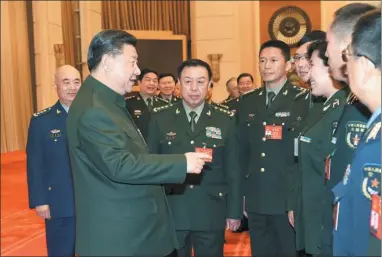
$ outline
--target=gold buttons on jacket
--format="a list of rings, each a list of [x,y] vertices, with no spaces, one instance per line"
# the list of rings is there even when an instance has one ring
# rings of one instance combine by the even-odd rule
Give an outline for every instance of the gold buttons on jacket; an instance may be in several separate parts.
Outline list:
[[[263,172],[266,170],[263,168],[261,168],[260,171]]]

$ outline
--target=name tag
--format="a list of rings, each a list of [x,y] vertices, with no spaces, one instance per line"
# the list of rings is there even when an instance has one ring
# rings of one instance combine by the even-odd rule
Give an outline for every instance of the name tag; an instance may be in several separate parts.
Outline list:
[[[305,137],[306,136],[301,136],[300,139],[300,141],[307,143],[311,143],[311,138]]]
[[[213,149],[209,148],[207,148],[195,147],[195,152],[200,153],[204,153],[210,156],[210,158],[204,160],[207,162],[212,162],[213,153]]]
[[[370,217],[370,230],[372,234],[380,240],[381,240],[381,198],[379,195],[374,194],[373,196],[372,194],[371,216]]]
[[[273,140],[281,140],[282,138],[282,126],[271,126],[267,125],[266,127],[265,125],[265,138]]]

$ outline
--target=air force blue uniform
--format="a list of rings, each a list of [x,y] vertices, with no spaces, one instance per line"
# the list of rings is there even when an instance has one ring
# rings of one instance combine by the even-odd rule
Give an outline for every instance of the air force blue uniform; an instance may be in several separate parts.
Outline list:
[[[362,137],[361,141],[354,154],[352,164],[347,167],[343,180],[333,190],[335,197],[335,201],[338,202],[337,212],[337,226],[334,230],[334,245],[333,243],[334,256],[366,256],[371,253],[380,256],[380,238],[379,241],[379,249],[367,249],[373,247],[369,245],[376,240],[375,236],[370,231],[370,222],[372,199],[373,195],[381,195],[381,114],[380,109],[373,114],[367,125],[367,129]],[[379,219],[379,227],[381,225]]]
[[[68,152],[66,136],[66,124],[67,112],[59,101],[53,106],[34,114],[30,122],[27,146],[27,170],[29,201],[29,207],[34,208],[41,205],[49,205],[50,211],[51,219],[45,220],[46,230],[46,237],[48,252],[48,256],[74,256],[75,228],[73,184]]]

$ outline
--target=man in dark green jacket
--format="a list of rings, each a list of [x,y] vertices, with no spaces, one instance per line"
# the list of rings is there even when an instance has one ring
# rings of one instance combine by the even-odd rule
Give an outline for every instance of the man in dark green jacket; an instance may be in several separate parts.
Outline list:
[[[170,254],[178,245],[172,220],[161,183],[183,183],[187,173],[200,173],[204,164],[203,158],[209,157],[205,154],[191,153],[175,155],[149,155],[147,147],[126,108],[124,95],[132,90],[133,83],[140,71],[137,65],[136,38],[123,30],[104,30],[97,34],[91,42],[88,52],[88,66],[91,73],[86,79],[71,106],[67,120],[67,136],[74,183],[76,222],[76,253],[80,256],[164,256]]]
[[[242,214],[241,174],[239,165],[238,142],[236,124],[234,114],[226,109],[208,103],[205,99],[208,89],[211,85],[212,73],[210,66],[206,63],[197,59],[192,59],[184,62],[179,68],[179,74],[183,101],[155,109],[150,125],[148,142],[149,148],[153,153],[164,154],[179,154],[191,151],[204,151],[210,153],[212,160],[205,165],[205,171],[200,175],[189,174],[182,185],[166,185],[167,197],[174,220],[180,246],[178,257],[190,257],[192,247],[196,256],[223,256],[224,232],[226,225],[231,230],[235,230],[239,227]]]

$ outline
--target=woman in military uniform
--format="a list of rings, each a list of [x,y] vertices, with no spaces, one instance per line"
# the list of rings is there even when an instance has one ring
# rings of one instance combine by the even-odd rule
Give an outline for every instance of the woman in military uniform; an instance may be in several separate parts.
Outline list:
[[[332,256],[332,198],[330,190],[325,187],[326,181],[330,179],[330,171],[325,169],[325,158],[334,150],[335,142],[331,141],[333,132],[336,128],[339,119],[343,109],[348,93],[346,89],[340,89],[339,85],[332,79],[329,72],[329,68],[327,63],[328,59],[325,55],[327,43],[323,41],[316,41],[311,44],[308,51],[311,65],[311,76],[310,80],[312,89],[311,94],[316,97],[323,97],[327,100],[325,102],[319,101],[315,103],[305,123],[305,127],[298,138],[299,172],[296,186],[297,190],[297,203],[296,210],[288,212],[288,215],[291,223],[295,226],[297,250],[304,250],[307,254],[315,256]]]

